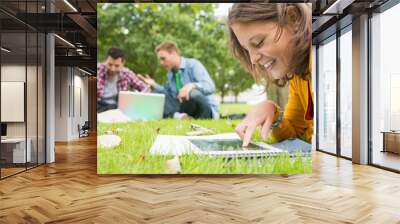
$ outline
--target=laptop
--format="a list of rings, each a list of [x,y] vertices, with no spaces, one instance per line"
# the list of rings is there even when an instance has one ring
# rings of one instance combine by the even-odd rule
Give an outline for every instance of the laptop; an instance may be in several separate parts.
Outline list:
[[[164,110],[165,98],[165,94],[147,93],[136,92],[126,91],[120,91],[118,101],[118,109],[131,119],[136,120],[155,120],[162,119]]]
[[[299,139],[291,139],[275,144],[268,144],[261,142],[251,142],[248,147],[242,148],[242,140],[238,137],[236,133],[225,133],[227,134],[222,134],[206,136],[182,136],[162,135],[158,135],[149,152],[154,155],[172,155],[177,156],[187,154],[198,154],[207,155],[215,157],[223,157],[227,158],[240,157],[272,157],[280,155],[282,153],[288,153],[290,157],[295,157],[298,152],[304,157],[308,157],[311,156],[311,144],[305,142]]]

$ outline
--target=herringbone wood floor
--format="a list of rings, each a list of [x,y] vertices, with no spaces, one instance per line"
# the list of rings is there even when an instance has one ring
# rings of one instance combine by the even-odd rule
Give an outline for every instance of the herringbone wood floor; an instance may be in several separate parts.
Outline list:
[[[40,167],[7,179],[0,181],[0,223],[185,223],[374,223],[400,223],[400,175],[375,168],[366,166],[352,165],[350,161],[339,159],[319,152],[314,154],[314,173],[310,175],[298,175],[282,176],[278,175],[226,176],[100,176],[96,175],[96,139],[91,137],[67,144],[58,144],[56,150],[56,163]]]

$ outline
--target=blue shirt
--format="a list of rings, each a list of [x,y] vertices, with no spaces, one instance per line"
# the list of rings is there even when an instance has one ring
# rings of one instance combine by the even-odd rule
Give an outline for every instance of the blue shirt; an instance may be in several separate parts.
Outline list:
[[[182,83],[182,87],[189,83],[194,83],[197,89],[203,93],[207,98],[212,110],[213,118],[218,118],[219,114],[218,103],[214,95],[215,91],[215,85],[206,69],[201,62],[195,59],[181,57],[180,71]],[[157,92],[167,94],[171,94],[176,101],[176,105],[180,103],[176,97],[178,93],[176,86],[174,77],[174,73],[170,70],[167,74],[167,80],[164,86],[157,86],[153,89]]]

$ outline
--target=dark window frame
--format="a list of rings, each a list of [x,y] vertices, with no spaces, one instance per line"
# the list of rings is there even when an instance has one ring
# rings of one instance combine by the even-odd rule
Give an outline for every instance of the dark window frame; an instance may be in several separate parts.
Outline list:
[[[19,33],[22,35],[25,35],[25,81],[24,94],[25,98],[24,100],[25,140],[25,166],[24,170],[19,171],[6,176],[3,176],[1,164],[0,162],[0,180],[2,180],[26,171],[40,166],[46,164],[47,160],[47,80],[47,33],[36,29],[32,27],[25,23],[24,27],[25,27],[24,31]],[[37,142],[36,153],[36,161],[33,165],[32,161],[28,164],[30,165],[28,168],[27,155],[27,149],[28,145],[27,141],[28,137],[27,128],[28,119],[27,118],[27,80],[28,50],[28,30],[30,34],[31,33],[36,34],[36,81],[36,102],[36,138]],[[39,163],[39,97],[39,84],[38,80],[39,72],[38,65],[39,67],[39,34],[44,34],[41,39],[43,46],[40,46],[45,49],[40,51],[44,55],[40,55],[44,61],[44,66],[42,70],[42,81],[44,84],[44,97],[42,106],[44,110],[44,117],[41,118],[45,119],[40,121],[44,123],[44,134],[43,139],[44,143],[42,151],[45,155],[41,155],[44,159],[43,163]],[[37,13],[39,10],[38,6],[39,2],[47,3],[47,1],[42,1],[36,0],[36,9]],[[2,57],[0,52],[0,83],[1,81],[1,77]],[[0,45],[2,45],[1,40],[2,34],[7,32],[0,31]],[[25,3],[25,12],[27,12],[27,0],[21,2]],[[0,8],[2,12],[3,12],[10,16],[8,12]],[[0,86],[0,101],[1,99],[1,84]],[[0,145],[0,159],[1,157],[1,143]],[[1,122],[1,114],[0,116],[0,124]],[[17,18],[13,18],[17,20]],[[46,11],[47,13],[47,6]],[[1,105],[0,108],[1,111]]]

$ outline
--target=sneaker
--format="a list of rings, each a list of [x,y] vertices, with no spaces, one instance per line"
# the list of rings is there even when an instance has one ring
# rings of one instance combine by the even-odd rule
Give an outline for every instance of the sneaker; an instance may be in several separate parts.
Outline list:
[[[173,116],[174,119],[181,120],[191,120],[192,118],[192,117],[185,113],[183,113],[175,112]]]

